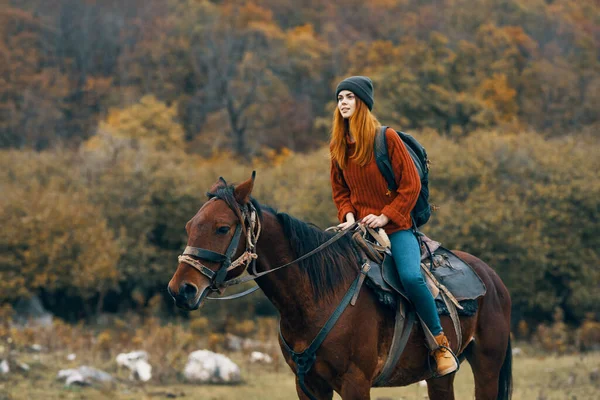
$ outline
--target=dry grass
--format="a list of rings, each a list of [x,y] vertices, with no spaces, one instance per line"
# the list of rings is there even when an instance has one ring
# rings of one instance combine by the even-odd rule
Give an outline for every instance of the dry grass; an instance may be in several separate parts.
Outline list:
[[[20,354],[19,360],[29,363],[31,369],[28,373],[16,372],[6,376],[0,376],[0,400],[43,399],[138,399],[181,398],[218,400],[295,399],[294,376],[283,364],[280,356],[275,365],[265,366],[250,365],[242,353],[230,353],[231,358],[242,367],[244,384],[232,386],[198,385],[183,383],[180,377],[174,377],[169,384],[161,384],[159,379],[154,378],[149,384],[143,385],[128,382],[126,371],[118,371],[112,361],[106,361],[95,366],[106,370],[118,378],[117,383],[110,387],[67,388],[55,379],[57,371],[62,368],[76,367],[82,363],[78,360],[71,362],[65,360],[65,352],[49,352]],[[591,380],[592,370],[600,368],[600,352],[583,355],[552,356],[522,355],[514,358],[514,377],[515,387],[513,400],[589,399],[600,399],[600,382]],[[427,388],[413,385],[405,388],[380,388],[371,390],[372,398],[401,399],[424,399]],[[469,365],[464,363],[455,383],[456,399],[473,399],[473,380]],[[159,363],[156,357],[150,356],[155,365]]]
[[[276,320],[269,318],[257,319],[253,321],[232,321],[227,331],[255,338],[253,345],[262,344],[275,360],[274,364],[265,366],[250,364],[248,360],[249,349],[236,352],[227,352],[224,345],[225,335],[210,331],[207,322],[200,318],[163,325],[157,318],[131,315],[105,321],[103,327],[94,329],[81,325],[70,325],[57,321],[52,328],[18,329],[0,326],[0,360],[8,359],[13,367],[11,373],[0,376],[0,400],[49,399],[148,399],[171,398],[209,399],[213,400],[296,399],[293,375],[285,363],[274,341],[276,337]],[[559,350],[544,350],[539,344],[535,347],[524,345],[522,353],[513,357],[514,400],[589,399],[600,399],[600,352],[562,354]],[[244,383],[235,386],[196,385],[185,382],[181,374],[189,352],[204,348],[224,353],[240,366]],[[81,365],[89,365],[108,372],[116,378],[116,383],[107,387],[68,388],[55,379],[59,369],[76,368]],[[153,369],[153,379],[145,385],[128,381],[129,372],[117,367],[115,357],[120,351],[147,350]],[[372,399],[424,399],[427,393],[426,388],[418,385],[402,388],[380,388],[372,390]],[[472,399],[474,391],[473,378],[468,364],[464,363],[455,380],[456,399]],[[15,367],[20,361],[29,364],[30,371],[20,371]],[[31,347],[35,343],[42,346],[42,352],[33,351]],[[76,360],[68,361],[66,356],[71,353],[77,354]]]

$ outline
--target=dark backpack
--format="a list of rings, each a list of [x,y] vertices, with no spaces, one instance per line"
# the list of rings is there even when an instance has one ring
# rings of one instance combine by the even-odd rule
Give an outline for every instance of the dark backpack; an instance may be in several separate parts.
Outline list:
[[[417,228],[427,223],[431,215],[431,207],[429,203],[428,172],[429,173],[427,154],[424,148],[415,138],[408,134],[398,131],[396,131],[399,136],[406,147],[417,169],[421,183],[421,190],[415,206],[412,211],[411,216]],[[389,159],[385,134],[388,127],[383,126],[376,136],[374,149],[376,162],[379,169],[386,180],[388,185],[388,191],[395,191],[398,187],[396,184],[392,166]]]

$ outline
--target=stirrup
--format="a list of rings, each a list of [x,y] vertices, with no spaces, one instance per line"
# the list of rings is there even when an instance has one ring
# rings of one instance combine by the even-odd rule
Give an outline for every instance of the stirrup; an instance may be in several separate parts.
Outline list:
[[[446,376],[450,374],[458,372],[460,369],[460,362],[458,358],[454,353],[450,347],[443,345],[438,345],[438,349],[443,348],[450,352],[451,356],[452,355],[455,360],[457,366],[456,370],[453,371],[443,375],[439,375],[437,372],[437,363],[435,369],[432,368],[431,363],[431,358],[433,358],[433,354],[431,354],[428,358],[428,368],[432,373],[432,378],[434,379]]]

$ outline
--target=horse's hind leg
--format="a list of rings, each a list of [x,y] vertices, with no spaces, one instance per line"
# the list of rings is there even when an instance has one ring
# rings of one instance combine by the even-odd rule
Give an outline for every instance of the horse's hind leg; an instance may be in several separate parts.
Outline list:
[[[475,400],[494,400],[498,399],[499,379],[501,369],[505,356],[504,351],[497,351],[497,348],[490,348],[486,349],[474,343],[472,349],[467,355],[467,359],[472,369],[475,383]]]
[[[508,291],[496,273],[488,266],[480,260],[466,253],[458,252],[456,253],[470,263],[483,281],[487,288],[487,292],[479,301],[479,309],[477,313],[477,322],[474,337],[475,341],[470,344],[464,353],[473,371],[475,383],[475,400],[509,400],[512,393],[512,352],[510,342],[510,317],[511,303]]]
[[[499,312],[481,314],[479,320],[474,342],[469,345],[464,354],[472,369],[475,383],[475,400],[503,400],[510,399],[512,388],[512,351],[510,343],[510,331],[508,319],[504,320]]]
[[[453,381],[454,383],[455,374],[453,373],[439,378],[432,378],[427,380],[428,394],[430,400],[455,400],[454,394]]]

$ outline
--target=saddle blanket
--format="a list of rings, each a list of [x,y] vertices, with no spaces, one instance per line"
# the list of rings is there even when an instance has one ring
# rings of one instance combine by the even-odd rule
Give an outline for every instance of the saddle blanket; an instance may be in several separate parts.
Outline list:
[[[486,290],[485,286],[479,277],[468,264],[455,255],[449,250],[439,246],[433,252],[432,257],[423,258],[422,262],[431,272],[438,282],[445,286],[459,302],[463,310],[458,309],[459,315],[473,316],[477,308],[477,303],[476,299],[485,294]],[[380,302],[395,309],[396,305],[396,298],[398,294],[409,300],[400,281],[394,261],[390,255],[386,254],[381,265],[372,261],[366,284],[374,290]],[[438,312],[444,315],[449,314],[440,293],[435,293],[436,304],[438,308]]]

